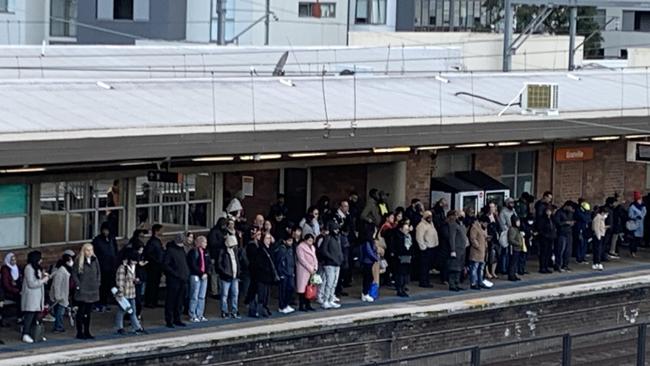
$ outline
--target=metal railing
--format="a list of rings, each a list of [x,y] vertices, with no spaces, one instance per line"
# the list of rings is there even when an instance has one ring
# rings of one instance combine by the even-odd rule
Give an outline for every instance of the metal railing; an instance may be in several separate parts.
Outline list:
[[[504,342],[483,346],[468,346],[433,352],[368,363],[366,366],[395,365],[409,365],[409,363],[427,363],[433,359],[442,357],[462,354],[466,355],[469,354],[469,365],[474,366],[480,366],[482,352],[487,351],[492,351],[512,346],[516,346],[533,342],[556,341],[561,340],[561,366],[570,366],[572,361],[573,340],[577,338],[593,336],[613,332],[624,332],[636,328],[636,338],[637,342],[636,347],[636,366],[645,366],[647,331],[648,323],[640,323],[609,328],[586,332],[572,334],[568,333],[539,337],[535,337]],[[508,362],[507,358],[502,360],[494,360],[494,362]]]

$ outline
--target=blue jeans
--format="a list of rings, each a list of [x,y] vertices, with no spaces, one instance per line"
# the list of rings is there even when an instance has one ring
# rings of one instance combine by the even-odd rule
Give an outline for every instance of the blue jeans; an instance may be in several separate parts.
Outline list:
[[[205,305],[205,301],[208,281],[207,278],[203,279],[198,276],[194,275],[190,276],[189,309],[189,315],[191,319],[200,319],[204,317]]]
[[[62,306],[62,305],[57,303],[54,307],[54,316],[55,320],[54,325],[54,330],[57,331],[63,331],[65,330],[63,318],[64,318],[66,307]]]
[[[130,315],[131,325],[134,332],[142,328],[137,318],[136,309],[136,305],[134,297],[133,299],[126,299],[130,304],[133,311]],[[115,326],[118,330],[123,328],[123,320],[126,313],[118,304],[118,308],[115,319]]]
[[[555,255],[555,266],[556,270],[568,267],[568,262],[569,244],[570,244],[569,237],[565,235],[559,235],[558,237],[554,255]]]
[[[220,280],[221,296],[221,309],[222,313],[228,313],[228,306],[230,303],[230,309],[233,314],[238,312],[238,305],[239,283],[239,279],[229,280]],[[230,302],[228,301],[230,296]]]
[[[498,261],[499,271],[503,274],[508,274],[510,256],[509,251],[510,251],[510,247],[509,246],[505,248],[501,247],[500,250]]]
[[[576,261],[579,262],[584,262],[585,260],[587,249],[587,238],[585,237],[586,231],[587,230],[580,230],[577,237],[578,241],[577,246]]]
[[[470,281],[472,286],[480,286],[483,282],[483,275],[485,266],[485,262],[478,262],[470,261]]]

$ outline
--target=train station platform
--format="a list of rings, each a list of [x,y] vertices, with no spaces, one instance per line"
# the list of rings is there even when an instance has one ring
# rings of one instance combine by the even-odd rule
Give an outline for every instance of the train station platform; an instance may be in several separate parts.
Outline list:
[[[648,294],[650,287],[650,254],[646,250],[637,258],[623,258],[606,262],[604,272],[593,271],[590,265],[573,264],[571,273],[538,274],[533,260],[529,262],[529,273],[519,283],[497,279],[492,290],[449,292],[439,283],[432,289],[421,289],[413,281],[410,286],[411,297],[407,299],[398,298],[392,290],[383,287],[379,301],[371,304],[361,302],[359,285],[348,289],[350,296],[342,299],[342,309],[283,315],[275,311],[269,319],[221,320],[218,316],[218,302],[209,298],[207,308],[208,323],[189,324],[185,329],[168,329],[164,327],[162,309],[145,309],[143,315],[148,335],[118,336],[112,326],[115,312],[93,314],[93,332],[97,339],[92,342],[73,339],[75,332],[70,329],[64,334],[50,333],[51,323],[46,323],[47,343],[21,344],[17,329],[3,328],[0,337],[6,344],[0,347],[0,366],[69,364],[80,365],[156,364],[164,354],[167,360],[186,361],[182,364],[257,365],[283,364],[293,357],[313,357],[314,352],[307,351],[316,347],[325,354],[339,354],[338,358],[322,358],[307,364],[331,363],[356,364],[410,352],[418,352],[418,346],[411,340],[426,331],[431,347],[461,346],[482,338],[487,342],[512,338],[532,337],[565,330],[565,326],[577,328],[634,323],[648,317],[641,301]],[[604,314],[595,320],[588,313],[597,307]],[[391,346],[370,352],[383,342],[390,342]],[[355,359],[360,347],[366,352],[362,359]],[[272,309],[276,310],[277,304],[273,298]],[[405,342],[410,341],[398,346],[393,342]]]

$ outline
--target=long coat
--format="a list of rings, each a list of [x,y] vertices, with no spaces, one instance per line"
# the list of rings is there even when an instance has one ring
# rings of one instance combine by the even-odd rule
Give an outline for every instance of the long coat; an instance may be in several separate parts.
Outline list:
[[[316,254],[315,246],[304,243],[297,245],[296,252],[297,261],[296,266],[296,291],[299,293],[304,293],[305,289],[308,284],[311,273],[317,272],[318,266],[318,262]]]
[[[459,223],[455,222],[450,222],[448,226],[449,234],[449,245],[451,250],[448,262],[448,270],[452,272],[461,272],[465,263],[465,249],[468,243],[467,238],[467,233]],[[451,252],[455,252],[456,256],[451,258]]]
[[[94,303],[99,301],[99,289],[101,281],[101,273],[97,258],[92,256],[90,263],[84,260],[83,267],[83,272],[79,272],[79,263],[75,263],[72,275],[74,283],[77,283],[77,290],[75,293],[75,300],[79,302],[88,303]]]
[[[642,238],[644,235],[644,219],[646,215],[647,211],[646,207],[642,205],[637,205],[633,202],[628,209],[628,216],[630,220],[634,220],[637,224],[637,229],[633,233],[634,237],[638,238]]]
[[[488,235],[486,230],[482,228],[480,222],[475,222],[472,226],[469,233],[470,243],[471,246],[469,256],[469,260],[475,262],[485,262],[486,258],[487,243],[487,239]]]
[[[26,264],[24,271],[24,278],[22,286],[21,299],[21,310],[25,312],[41,312],[44,307],[44,301],[45,295],[44,286],[47,281],[45,279],[42,275],[42,270],[41,273],[41,278],[36,278],[36,272],[30,264]]]

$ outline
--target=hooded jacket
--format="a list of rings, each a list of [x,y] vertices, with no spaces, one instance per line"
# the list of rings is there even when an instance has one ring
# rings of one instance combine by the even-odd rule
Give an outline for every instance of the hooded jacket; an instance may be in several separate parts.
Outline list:
[[[320,262],[325,266],[334,266],[338,267],[342,265],[344,259],[343,256],[339,233],[335,233],[339,228],[338,224],[334,221],[332,221],[328,224],[329,234],[324,237],[323,240],[318,249],[318,254]]]
[[[116,271],[118,263],[118,253],[117,242],[113,235],[109,233],[108,238],[101,233],[95,237],[92,242],[94,252],[99,262],[101,272],[106,273],[113,273]],[[107,230],[110,232],[108,222],[103,222],[100,231]]]
[[[166,275],[168,280],[174,279],[175,280],[188,282],[190,274],[185,253],[183,246],[180,246],[173,242],[168,243],[166,252],[164,258],[163,263]]]

